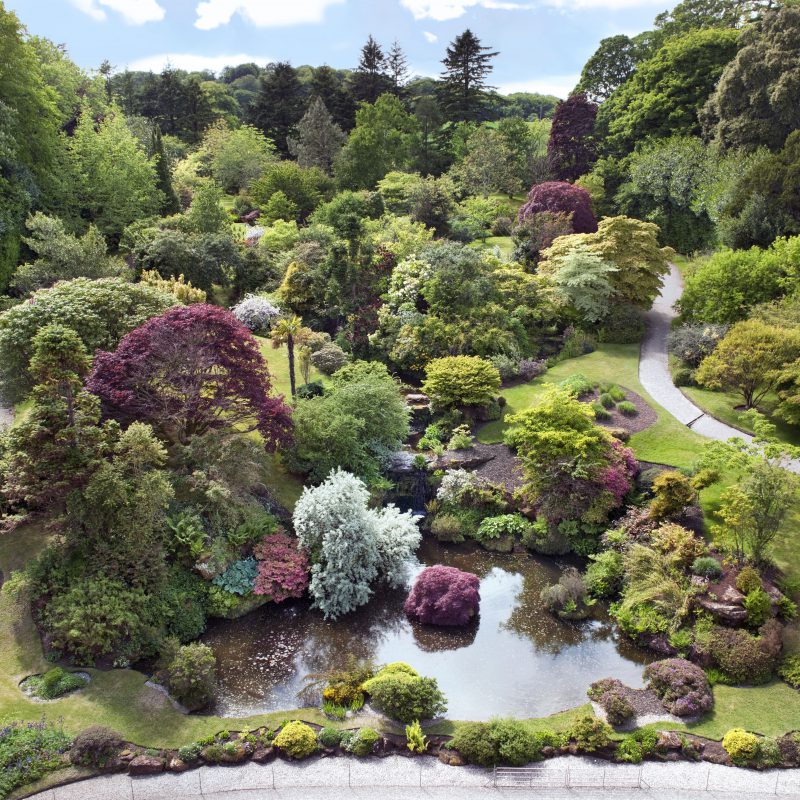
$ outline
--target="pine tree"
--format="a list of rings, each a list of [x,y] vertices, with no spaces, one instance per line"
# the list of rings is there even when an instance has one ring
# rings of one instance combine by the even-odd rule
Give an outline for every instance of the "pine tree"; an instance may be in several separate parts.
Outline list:
[[[295,69],[287,62],[279,62],[269,65],[261,79],[259,94],[249,108],[249,121],[264,132],[267,137],[273,140],[278,151],[285,156],[289,154],[287,139],[303,115],[303,91]]]
[[[321,98],[336,124],[344,131],[350,131],[354,125],[355,111],[355,102],[345,81],[339,73],[327,65],[314,68],[311,83],[311,96]]]
[[[443,62],[446,71],[442,74],[441,103],[447,119],[453,122],[476,120],[480,118],[484,101],[484,91],[490,87],[485,85],[485,77],[494,69],[489,61],[500,53],[482,45],[479,40],[468,28],[448,46]]]
[[[336,123],[320,97],[315,97],[297,127],[297,137],[288,139],[289,152],[296,158],[299,165],[303,167],[317,167],[330,174],[334,160],[346,140],[346,135]]]
[[[405,88],[409,78],[408,62],[404,52],[400,45],[396,40],[392,45],[386,58],[386,68],[393,92],[398,97],[403,98],[406,93]]]
[[[156,168],[156,187],[162,192],[164,198],[161,208],[162,215],[167,216],[179,213],[181,209],[180,203],[172,185],[170,170],[163,147],[162,135],[159,126],[155,124],[152,126],[150,151],[155,160]]]
[[[359,63],[352,76],[353,95],[357,101],[374,103],[380,95],[389,90],[392,85],[391,80],[387,74],[387,60],[380,45],[370,35],[362,49]]]

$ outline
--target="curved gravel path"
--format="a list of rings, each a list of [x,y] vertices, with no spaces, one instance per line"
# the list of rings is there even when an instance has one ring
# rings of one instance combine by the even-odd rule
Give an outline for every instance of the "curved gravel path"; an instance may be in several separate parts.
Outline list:
[[[586,757],[562,756],[537,764],[537,777],[532,786],[527,782],[513,786],[507,779],[494,788],[491,771],[473,767],[449,767],[434,759],[393,756],[377,759],[312,759],[298,763],[279,760],[265,766],[251,763],[236,767],[205,767],[178,775],[171,773],[137,778],[121,775],[94,778],[32,795],[37,800],[189,800],[197,798],[220,800],[414,800],[433,797],[442,800],[484,800],[488,798],[538,797],[553,800],[563,798],[654,800],[731,800],[749,800],[770,795],[786,798],[800,798],[800,770],[769,770],[760,772],[724,766],[682,762],[663,763],[647,762],[640,766],[610,763]]]
[[[736,436],[752,441],[752,437],[711,417],[693,403],[673,384],[668,361],[667,338],[671,328],[671,323],[676,314],[673,306],[681,296],[683,287],[680,273],[675,265],[671,263],[669,275],[665,276],[663,290],[646,316],[647,331],[641,346],[639,369],[640,381],[651,397],[673,416],[697,433],[708,438],[723,441]]]

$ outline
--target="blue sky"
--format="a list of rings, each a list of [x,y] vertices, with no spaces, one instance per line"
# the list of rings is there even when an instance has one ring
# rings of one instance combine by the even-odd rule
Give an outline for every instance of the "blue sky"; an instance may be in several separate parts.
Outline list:
[[[6,7],[16,12],[29,31],[66,45],[73,59],[84,68],[96,67],[106,57],[119,69],[161,69],[168,60],[176,67],[220,69],[224,64],[251,61],[290,60],[294,65],[327,63],[335,67],[353,67],[357,61],[359,49],[369,33],[387,47],[396,38],[404,47],[415,75],[438,75],[446,44],[467,27],[500,53],[490,82],[503,92],[538,91],[564,96],[574,85],[582,66],[601,38],[618,33],[635,34],[650,27],[655,14],[676,4],[671,0],[5,0]]]

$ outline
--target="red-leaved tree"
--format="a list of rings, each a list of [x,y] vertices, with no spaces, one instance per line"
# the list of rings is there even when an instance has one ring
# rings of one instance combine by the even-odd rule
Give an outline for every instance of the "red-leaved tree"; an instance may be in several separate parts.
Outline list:
[[[556,107],[553,118],[548,143],[548,161],[554,177],[561,181],[573,181],[590,171],[592,165],[597,158],[593,135],[598,106],[587,98],[586,93],[578,93],[559,103]]]
[[[100,398],[105,413],[123,422],[138,420],[149,422],[170,441],[184,443],[193,436],[215,430],[260,431],[268,451],[290,442],[292,429],[291,411],[280,396],[273,395],[270,374],[255,338],[229,311],[206,303],[171,308],[126,335],[113,353],[98,352],[86,387]]]
[[[426,624],[449,626],[465,625],[478,613],[480,598],[478,577],[474,574],[444,565],[434,565],[421,572],[404,604],[404,610],[408,616]]]
[[[592,209],[591,199],[588,193],[584,188],[569,183],[558,181],[551,181],[532,186],[528,196],[528,200],[520,209],[518,217],[520,223],[524,222],[531,215],[543,212],[562,213],[572,214],[572,227],[574,233],[592,233],[597,231],[597,222]]]

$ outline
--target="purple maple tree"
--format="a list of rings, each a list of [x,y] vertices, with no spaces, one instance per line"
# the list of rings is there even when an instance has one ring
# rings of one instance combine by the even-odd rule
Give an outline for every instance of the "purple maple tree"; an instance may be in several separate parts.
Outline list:
[[[592,209],[591,198],[587,191],[582,187],[559,181],[551,181],[534,185],[529,192],[527,201],[520,209],[518,217],[520,223],[524,223],[529,216],[547,211],[555,214],[564,213],[572,215],[572,230],[576,233],[592,233],[597,231],[597,222]]]
[[[587,98],[586,93],[577,93],[557,105],[554,113],[548,143],[548,161],[553,175],[560,181],[574,181],[589,171],[597,156],[593,136],[598,106]]]
[[[298,598],[303,595],[309,584],[309,562],[307,554],[297,546],[297,542],[281,530],[267,536],[255,547],[253,553],[258,563],[258,571],[254,586],[254,594],[259,595],[269,595],[274,602],[279,603],[291,597]]]
[[[259,430],[269,451],[290,442],[292,429],[291,411],[280,396],[273,395],[270,373],[255,338],[228,310],[206,304],[173,307],[127,334],[114,352],[98,352],[86,387],[99,397],[105,413],[123,422],[138,420],[149,422],[171,441],[185,443],[191,436],[226,428],[243,432]]]
[[[434,565],[421,572],[405,602],[404,609],[408,616],[426,624],[446,626],[466,625],[479,611],[479,580],[476,575],[452,567],[441,565]]]

